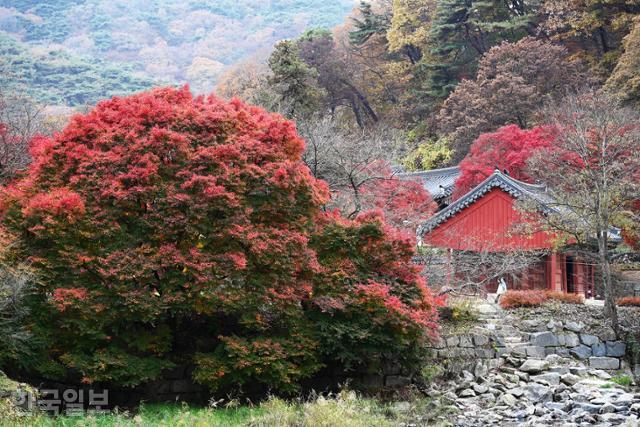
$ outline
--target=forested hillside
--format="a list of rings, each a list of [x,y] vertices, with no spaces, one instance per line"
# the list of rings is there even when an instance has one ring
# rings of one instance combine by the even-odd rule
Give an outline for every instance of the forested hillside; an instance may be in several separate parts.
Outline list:
[[[347,133],[362,129],[388,133],[392,130],[401,142],[400,155],[388,145],[379,153],[412,169],[427,169],[457,163],[467,155],[472,144],[480,135],[510,124],[526,129],[541,124],[541,108],[571,92],[605,86],[628,103],[638,102],[637,36],[640,28],[640,1],[636,0],[517,0],[374,0],[361,2],[344,24],[329,31],[310,31],[295,39],[278,43],[265,66],[245,63],[220,78],[219,92],[227,96],[237,96],[282,112],[297,122],[310,138],[319,132],[318,124],[329,116],[336,127]]]
[[[29,0],[0,0],[0,34],[4,33],[26,44],[8,48],[4,36],[2,41],[3,73],[11,72],[24,79],[32,94],[45,102],[64,102],[71,105],[81,104],[110,96],[115,92],[129,92],[149,86],[149,82],[179,84],[189,82],[196,92],[208,92],[213,89],[217,77],[227,66],[262,49],[268,50],[277,40],[295,36],[310,27],[330,27],[339,23],[355,4],[350,0],[327,1],[317,0],[196,0],[182,1],[160,0],[54,0],[45,2]],[[53,95],[38,90],[52,81],[63,81],[62,87],[53,88]],[[106,78],[109,83],[103,88],[96,88],[96,82]]]

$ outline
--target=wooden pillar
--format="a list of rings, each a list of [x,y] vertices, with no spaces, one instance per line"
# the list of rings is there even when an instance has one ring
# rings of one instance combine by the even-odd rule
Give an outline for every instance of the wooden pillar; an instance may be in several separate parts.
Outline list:
[[[451,249],[447,249],[447,256],[446,277],[446,285],[449,289],[451,287],[452,277],[452,260]]]
[[[549,289],[553,291],[561,291],[561,283],[558,283],[557,277],[558,273],[558,257],[556,252],[552,252],[550,256],[550,280],[548,286]]]

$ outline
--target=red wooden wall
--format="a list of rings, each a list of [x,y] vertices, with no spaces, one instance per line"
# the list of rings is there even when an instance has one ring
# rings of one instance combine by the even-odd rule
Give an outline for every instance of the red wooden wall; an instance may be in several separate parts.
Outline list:
[[[500,189],[493,189],[477,201],[442,223],[423,237],[423,242],[428,245],[457,250],[490,251],[502,251],[512,249],[546,249],[552,247],[551,240],[548,234],[544,232],[516,232],[515,227],[521,225],[523,221],[520,214],[514,206],[515,200],[511,195]]]

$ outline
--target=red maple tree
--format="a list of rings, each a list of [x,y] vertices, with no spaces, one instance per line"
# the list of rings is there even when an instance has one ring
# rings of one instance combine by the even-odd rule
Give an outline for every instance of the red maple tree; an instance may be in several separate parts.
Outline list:
[[[43,281],[32,303],[42,360],[36,367],[45,375],[88,383],[98,381],[132,386],[159,377],[163,370],[180,363],[193,364],[195,379],[213,388],[261,385],[288,391],[327,363],[343,363],[350,354],[350,365],[362,365],[386,357],[415,363],[436,319],[432,299],[412,262],[413,240],[385,224],[380,217],[367,215],[352,221],[323,210],[329,194],[324,182],[314,179],[300,158],[305,147],[292,122],[235,100],[228,103],[211,96],[193,97],[187,87],[180,89],[167,88],[101,102],[88,114],[75,116],[65,130],[51,138],[37,138],[32,145],[33,162],[24,178],[4,189],[2,200],[2,223],[12,233],[22,237],[15,250],[15,259],[29,259]]]
[[[454,198],[459,198],[492,174],[497,167],[502,171],[506,170],[510,176],[522,181],[531,182],[532,178],[527,171],[527,161],[534,153],[543,148],[550,147],[557,136],[557,131],[551,127],[541,126],[530,129],[522,129],[515,125],[510,125],[500,128],[495,132],[482,134],[473,144],[469,154],[460,164],[461,175],[455,183]]]

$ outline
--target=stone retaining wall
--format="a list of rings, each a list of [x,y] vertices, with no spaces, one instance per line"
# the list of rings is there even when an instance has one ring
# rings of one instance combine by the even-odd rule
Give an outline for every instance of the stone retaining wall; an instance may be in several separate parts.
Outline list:
[[[583,332],[584,324],[577,322],[551,321],[547,323],[536,320],[526,320],[522,322],[522,331],[509,326],[502,326],[501,333],[490,331],[479,333],[467,333],[445,336],[433,346],[432,351],[434,361],[442,359],[454,359],[453,372],[467,369],[477,361],[497,359],[507,354],[514,357],[542,359],[551,354],[578,359],[593,368],[611,371],[621,369],[625,366],[627,345],[622,341],[617,340],[613,331],[605,331],[598,336]]]

